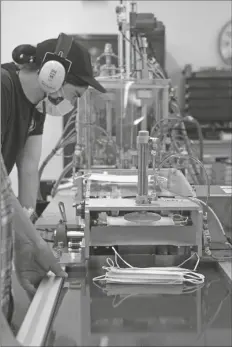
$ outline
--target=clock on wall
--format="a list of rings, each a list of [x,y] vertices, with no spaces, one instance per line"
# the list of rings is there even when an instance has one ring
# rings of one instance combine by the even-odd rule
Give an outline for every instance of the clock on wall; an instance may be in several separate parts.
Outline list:
[[[232,21],[230,20],[223,26],[219,34],[218,41],[218,47],[221,58],[226,65],[232,65]]]

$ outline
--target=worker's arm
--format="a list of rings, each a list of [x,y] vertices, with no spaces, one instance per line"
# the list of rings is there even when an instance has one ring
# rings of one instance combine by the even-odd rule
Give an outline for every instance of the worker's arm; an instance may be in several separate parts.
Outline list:
[[[22,206],[26,208],[31,208],[35,210],[36,206],[37,195],[39,187],[39,178],[38,171],[42,148],[42,137],[46,115],[44,109],[38,110],[36,107],[33,112],[33,116],[29,130],[27,142],[26,142],[25,146],[19,155],[17,159],[17,163],[19,183],[19,200]]]
[[[15,196],[12,190],[9,199],[10,199],[9,203],[13,206],[14,212],[13,222],[14,222],[15,237],[14,260],[16,273],[20,283],[31,299],[33,297],[40,282],[48,271],[52,271],[56,276],[65,277],[67,276],[61,267],[47,243],[43,240],[33,224],[27,216],[18,200]]]
[[[21,346],[19,342],[17,340],[12,332],[8,323],[0,307],[0,333],[1,331],[0,338],[0,346],[8,346],[17,347]]]
[[[35,211],[36,205],[37,196],[39,185],[39,178],[38,171],[41,154],[42,146],[42,135],[36,135],[32,136],[29,136],[25,145],[23,149],[20,153],[18,157],[16,162],[18,171],[18,186],[19,184],[18,193],[19,193],[18,197],[20,202],[23,207],[27,208],[33,208]]]

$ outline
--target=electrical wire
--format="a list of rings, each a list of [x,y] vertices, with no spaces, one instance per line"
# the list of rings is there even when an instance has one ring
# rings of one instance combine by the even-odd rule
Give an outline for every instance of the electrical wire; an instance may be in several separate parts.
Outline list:
[[[61,136],[58,140],[52,151],[49,153],[42,163],[39,169],[39,180],[41,179],[42,175],[43,172],[45,168],[48,163],[53,157],[60,148],[65,145],[64,140],[64,135],[70,125],[72,124],[73,120],[75,120],[76,110],[75,111],[72,115],[71,115],[64,128]]]
[[[168,122],[172,120],[176,120],[176,121],[180,122],[184,121],[182,117],[181,120],[179,116],[169,116],[171,117],[161,119],[155,123],[150,132],[150,137],[153,137],[154,135],[154,133],[156,129],[160,124],[161,126],[161,123],[166,122]]]
[[[76,143],[75,129],[72,129],[64,138],[64,135],[68,128],[72,123],[75,123],[74,117],[76,114],[75,112],[70,118],[68,122],[67,122],[62,135],[57,142],[56,146],[54,148],[45,159],[41,165],[39,171],[39,176],[41,180],[41,178],[43,171],[47,164],[57,153],[60,149],[64,149],[67,145],[71,144]],[[107,132],[106,130],[99,126],[95,124],[86,123],[82,122],[77,122],[83,124],[87,127],[92,127],[99,130],[104,133],[104,134],[107,138],[108,139],[107,144],[111,145],[112,148],[116,155],[117,155],[117,153],[118,147],[116,143],[113,139]],[[55,195],[60,182],[70,169],[69,168],[67,172],[67,166],[63,171],[58,179],[58,183],[56,182],[52,190],[52,192],[51,196],[54,197]],[[73,165],[72,163],[71,161],[71,165]],[[82,146],[81,143],[80,146]]]
[[[58,187],[59,187],[60,183],[64,177],[65,177],[67,173],[68,175],[68,172],[72,170],[73,166],[73,162],[71,161],[72,162],[68,163],[61,173],[59,177],[56,181],[53,187],[51,192],[51,196],[52,198],[56,195]]]
[[[195,124],[197,128],[198,132],[198,136],[200,144],[200,149],[199,158],[202,162],[203,160],[203,135],[201,127],[199,122],[193,117],[187,116],[183,117],[179,116],[169,116],[168,118],[162,119],[155,123],[151,130],[150,135],[151,137],[155,136],[153,134],[158,126],[161,125],[162,122],[167,122],[170,120],[174,120],[178,121],[173,125],[172,131],[174,131],[177,126],[182,122],[190,122]]]
[[[142,60],[143,60],[143,57],[141,52],[131,40],[127,38],[125,34],[122,31],[122,35],[125,40],[130,43],[135,50],[139,55]],[[153,73],[155,77],[157,77],[161,79],[163,79],[162,72],[160,75],[160,71],[155,71],[152,70]],[[148,67],[151,68],[151,65],[148,61]],[[154,68],[154,70],[158,69],[156,68]]]
[[[195,125],[197,129],[198,136],[199,142],[199,158],[203,163],[204,157],[203,148],[204,144],[204,140],[201,126],[200,124],[194,117],[190,116],[187,116],[183,117],[183,120],[179,120],[177,124],[174,125],[174,129],[181,121],[188,122],[195,124]]]
[[[225,244],[230,247],[230,248],[232,252],[232,242],[231,238],[227,236],[220,220],[214,210],[209,206],[202,200],[197,198],[195,198],[193,199],[199,201],[202,205],[206,207],[208,211],[210,211],[213,216],[215,219],[218,225],[220,230],[226,241]],[[227,261],[230,259],[232,259],[232,256],[228,256],[218,257],[212,254],[212,251],[210,256],[216,260],[221,261]]]
[[[204,201],[195,197],[190,197],[182,195],[178,193],[174,192],[168,188],[162,186],[162,182],[161,184],[161,187],[166,191],[170,192],[171,194],[180,196],[182,198],[198,203],[198,205],[202,207],[202,205],[206,207],[208,211],[210,211],[215,219],[218,225],[221,232],[225,239],[225,244],[229,246],[232,252],[232,242],[231,238],[227,236],[220,220],[213,209],[208,205],[208,201],[204,202]],[[219,261],[227,261],[231,259],[232,259],[232,255],[231,257],[229,256],[218,257],[213,255],[211,251],[211,257],[216,260]]]
[[[206,204],[208,208],[208,202],[210,195],[210,184],[208,174],[205,168],[203,163],[198,159],[194,157],[188,155],[174,154],[170,154],[170,155],[166,157],[166,158],[162,160],[158,166],[154,175],[155,175],[157,171],[158,174],[160,170],[165,163],[171,158],[176,157],[179,159],[183,158],[184,159],[190,158],[195,161],[201,166],[204,171],[206,179],[207,189],[207,191]]]

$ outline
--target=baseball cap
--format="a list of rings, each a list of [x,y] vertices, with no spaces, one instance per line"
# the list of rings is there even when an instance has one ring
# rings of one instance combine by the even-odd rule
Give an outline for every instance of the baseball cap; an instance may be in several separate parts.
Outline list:
[[[104,93],[106,92],[105,88],[94,78],[93,73],[90,54],[89,54],[88,50],[79,43],[73,39],[70,49],[66,58],[72,62],[71,67],[67,76],[67,81],[73,84],[78,86],[83,85],[88,85],[101,92]],[[55,52],[58,39],[49,39],[38,44],[36,48],[36,52],[35,63],[39,66],[42,62],[44,57],[47,52],[53,53]]]

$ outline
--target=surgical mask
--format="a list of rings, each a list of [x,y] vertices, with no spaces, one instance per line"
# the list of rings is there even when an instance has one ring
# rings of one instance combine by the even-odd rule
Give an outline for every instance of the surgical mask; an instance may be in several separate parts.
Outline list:
[[[57,104],[52,102],[50,98],[48,96],[44,101],[45,103],[46,113],[52,116],[58,117],[67,115],[73,111],[75,107],[73,106],[69,100],[65,99],[60,100]]]
[[[119,306],[123,303],[128,299],[134,297],[143,297],[150,298],[151,300],[158,296],[163,295],[179,295],[185,294],[183,295],[195,293],[203,288],[204,284],[197,285],[189,285],[184,284],[174,285],[164,285],[160,284],[154,285],[146,285],[139,283],[137,284],[133,283],[133,285],[129,284],[125,284],[121,283],[121,285],[109,283],[107,283],[105,287],[101,287],[95,283],[94,283],[103,293],[109,297],[112,297],[112,304],[113,308],[117,308]]]
[[[72,105],[70,101],[62,97],[58,98],[53,100],[52,98],[48,97],[47,97],[41,101],[36,107],[39,112],[41,113],[45,113],[51,116],[58,117],[64,116],[70,113],[74,110],[75,106]]]
[[[204,275],[194,272],[199,262],[199,256],[197,263],[194,270],[185,269],[178,266],[176,267],[161,267],[139,268],[133,267],[129,264],[118,254],[114,248],[112,248],[115,253],[115,259],[116,267],[113,261],[108,257],[107,262],[108,266],[102,268],[106,270],[105,275],[94,278],[93,281],[104,281],[107,283],[135,284],[166,285],[174,285],[189,284],[196,285],[203,284],[205,279]],[[129,267],[125,268],[120,268],[117,262],[117,256]]]

